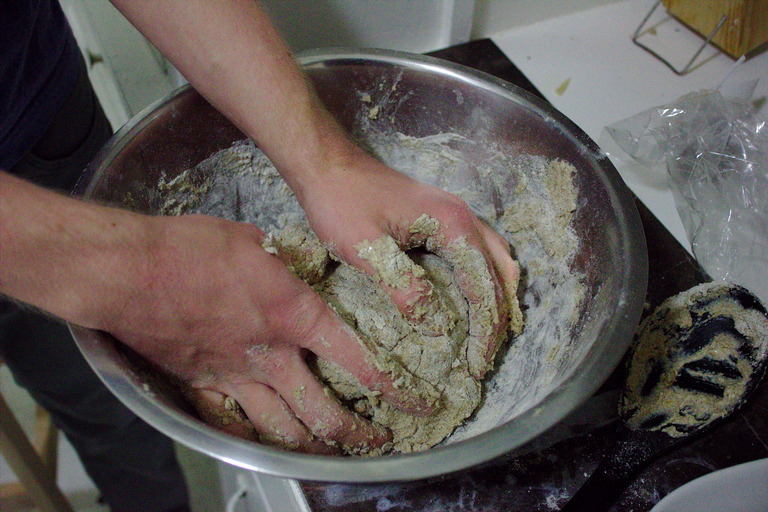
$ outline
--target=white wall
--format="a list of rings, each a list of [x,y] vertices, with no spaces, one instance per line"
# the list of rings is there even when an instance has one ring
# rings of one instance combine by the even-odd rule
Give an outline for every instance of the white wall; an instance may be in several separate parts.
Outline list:
[[[609,3],[620,0],[475,0],[475,7],[474,22],[471,37],[476,38],[487,37],[510,28],[528,25],[536,22]]]
[[[341,46],[375,47],[415,52],[425,52],[468,41],[470,34],[475,0],[262,0],[263,4],[284,37],[295,51],[324,47]]]
[[[262,0],[263,4],[287,41],[297,51],[328,46],[352,46],[385,48],[416,52],[425,52],[468,41],[472,38],[488,37],[513,27],[523,26],[550,18],[620,0]]]

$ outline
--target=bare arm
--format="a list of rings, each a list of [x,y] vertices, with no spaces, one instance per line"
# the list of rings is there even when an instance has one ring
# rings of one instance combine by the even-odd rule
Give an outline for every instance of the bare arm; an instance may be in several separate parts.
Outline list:
[[[142,232],[148,228],[141,217],[120,210],[80,204],[60,194],[33,185],[0,171],[0,292],[40,308],[56,316],[90,327],[103,327],[98,320],[99,316],[109,317],[120,312],[120,306],[109,299],[116,296],[113,282],[107,278],[117,272],[129,280],[146,271],[149,264],[134,255],[151,252],[148,238]],[[125,262],[142,267],[118,267]],[[97,296],[102,297],[98,302],[91,300]]]
[[[332,170],[340,156],[359,151],[317,101],[280,36],[257,2],[252,0],[229,0],[212,2],[208,0],[154,0],[150,2],[131,0],[113,0],[113,4],[168,57],[197,90],[258,144],[299,193],[308,185],[310,175],[322,175]]]

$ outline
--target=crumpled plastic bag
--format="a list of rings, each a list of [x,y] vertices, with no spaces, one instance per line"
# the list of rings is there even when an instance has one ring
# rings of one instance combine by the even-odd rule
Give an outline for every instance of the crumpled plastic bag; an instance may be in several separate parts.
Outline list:
[[[768,121],[756,114],[751,96],[755,83],[743,89],[751,92],[726,97],[720,91],[699,91],[682,97],[670,104],[650,109],[630,118],[606,127],[606,132],[621,150],[634,161],[633,169],[642,169],[658,177],[660,172],[665,173],[694,255],[704,270],[713,278],[742,285],[768,303]]]

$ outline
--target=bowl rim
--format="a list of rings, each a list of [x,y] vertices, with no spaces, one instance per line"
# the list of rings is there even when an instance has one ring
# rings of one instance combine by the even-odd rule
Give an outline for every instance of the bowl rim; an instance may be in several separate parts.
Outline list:
[[[497,94],[508,95],[536,111],[576,140],[598,165],[620,221],[623,258],[620,279],[624,280],[615,315],[608,319],[602,331],[613,333],[613,341],[587,350],[577,371],[573,370],[533,408],[520,413],[515,419],[471,438],[435,447],[423,452],[372,457],[331,457],[296,453],[236,438],[215,429],[158,401],[131,371],[117,365],[112,338],[104,333],[70,324],[71,333],[85,358],[109,389],[138,416],[173,439],[193,449],[240,468],[298,480],[356,483],[376,483],[414,480],[456,472],[488,461],[523,446],[566,417],[593,395],[619,363],[630,343],[641,314],[647,286],[648,263],[643,228],[631,193],[608,158],[591,138],[570,120],[544,100],[516,86],[487,73],[429,56],[393,50],[353,48],[326,48],[297,53],[297,60],[303,66],[326,64],[335,60],[356,60],[373,61],[427,70],[469,83]],[[98,176],[111,162],[109,155],[116,155],[135,133],[154,118],[157,112],[180,95],[197,93],[186,84],[151,104],[120,128],[94,159],[99,165],[89,165],[75,190],[75,194],[89,196]]]

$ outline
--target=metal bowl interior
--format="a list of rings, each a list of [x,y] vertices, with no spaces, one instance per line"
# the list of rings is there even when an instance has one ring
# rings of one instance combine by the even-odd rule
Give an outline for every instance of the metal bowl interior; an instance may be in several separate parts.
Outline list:
[[[349,482],[403,481],[448,473],[482,463],[527,443],[565,417],[593,394],[618,364],[629,343],[642,310],[647,280],[647,253],[640,220],[631,195],[610,162],[589,137],[551,106],[514,86],[483,73],[427,57],[379,50],[328,50],[302,54],[300,61],[326,107],[351,131],[360,129],[361,91],[380,96],[388,108],[375,122],[388,124],[386,128],[417,137],[446,132],[458,133],[470,139],[498,144],[523,153],[570,161],[577,170],[574,180],[578,191],[577,209],[572,225],[582,244],[574,263],[586,277],[587,296],[580,310],[579,327],[569,345],[574,347],[566,364],[550,377],[547,389],[529,403],[478,434],[419,453],[366,458],[314,456],[286,451],[231,437],[199,421],[177,397],[149,385],[121,345],[107,334],[71,325],[76,342],[103,382],[135,413],[172,438],[196,450],[247,469],[295,479]],[[147,108],[118,132],[89,166],[78,186],[78,193],[100,201],[125,205],[129,198],[131,208],[151,213],[158,212],[156,185],[162,174],[172,177],[245,136],[189,87],[184,87]]]

